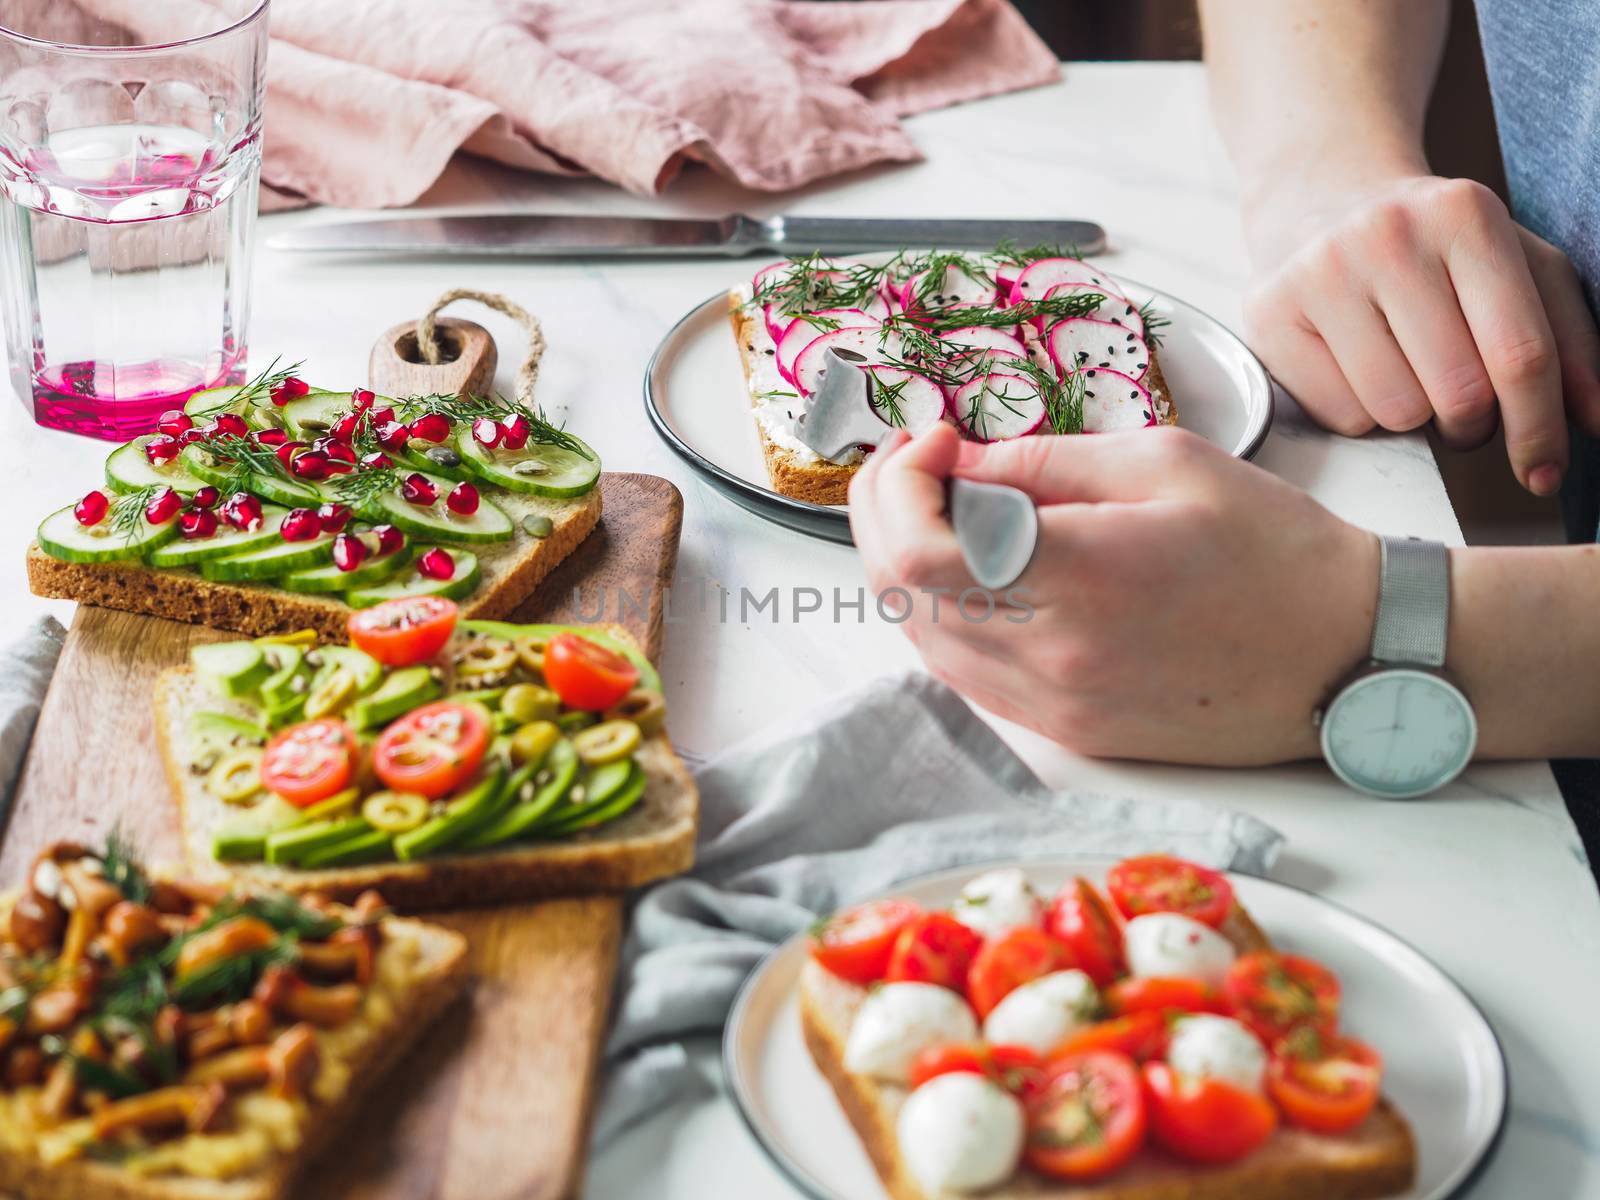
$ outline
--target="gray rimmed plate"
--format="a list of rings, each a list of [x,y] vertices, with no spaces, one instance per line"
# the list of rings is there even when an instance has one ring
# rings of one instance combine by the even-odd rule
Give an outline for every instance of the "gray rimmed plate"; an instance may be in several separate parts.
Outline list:
[[[1352,912],[1308,892],[1266,879],[1230,875],[1239,899],[1280,949],[1309,955],[1334,969],[1343,984],[1343,1026],[1381,1051],[1386,1063],[1384,1090],[1410,1124],[1418,1146],[1417,1186],[1395,1200],[1445,1200],[1461,1191],[1481,1168],[1499,1138],[1507,1113],[1508,1087],[1504,1056],[1494,1030],[1469,996],[1443,971],[1403,940]],[[723,1040],[723,1065],[730,1092],[748,1127],[775,1164],[812,1200],[887,1200],[863,1147],[803,1043],[795,986],[807,954],[804,934],[778,947],[746,981],[733,1007]],[[1102,857],[1036,859],[1017,863],[1040,891],[1051,892],[1078,874],[1099,881],[1114,860]],[[892,890],[931,908],[950,905],[964,883],[985,867],[971,867],[929,876]]]
[[[649,361],[644,382],[644,402],[650,420],[670,448],[713,487],[752,512],[798,531],[842,543],[850,543],[847,508],[795,500],[772,491],[737,351],[727,320],[727,295],[721,292],[692,309],[669,331]],[[1237,457],[1250,459],[1267,435],[1272,415],[1272,386],[1264,366],[1231,330],[1199,309],[1165,293],[1124,278],[1125,293],[1138,303],[1150,302],[1155,312],[1168,320],[1160,350],[1160,363],[1178,409],[1179,422]]]

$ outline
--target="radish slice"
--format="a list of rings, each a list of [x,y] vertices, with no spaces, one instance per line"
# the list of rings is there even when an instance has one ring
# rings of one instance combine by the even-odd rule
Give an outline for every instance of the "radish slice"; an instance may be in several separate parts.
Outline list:
[[[1045,299],[1077,293],[1104,295],[1104,299],[1092,313],[1085,313],[1098,319],[1115,323],[1143,337],[1145,330],[1144,322],[1137,306],[1121,294],[1109,292],[1099,286],[1082,284],[1065,284],[1052,287],[1046,295]],[[1043,328],[1046,318],[1035,318],[1036,324]]]
[[[990,369],[1000,363],[1000,369],[1005,370],[1004,364],[1009,360],[1019,363],[1032,361],[1026,351],[991,347],[984,347],[963,351],[943,365],[945,373],[965,379]]]
[[[1004,329],[982,326],[968,326],[951,330],[941,335],[939,340],[950,345],[956,353],[977,348],[989,348],[1012,352],[1021,352],[1024,346],[1018,337]]]
[[[1115,289],[1109,278],[1098,267],[1083,260],[1060,257],[1038,260],[1022,270],[1016,279],[1012,292],[1013,303],[1020,299],[1038,299],[1044,297],[1052,287],[1070,283],[1089,284],[1098,290]]]
[[[877,365],[867,368],[879,381],[879,395],[885,385],[894,388],[893,399],[900,421],[892,420],[886,402],[877,406],[878,413],[889,424],[902,426],[915,437],[939,422],[945,414],[947,401],[945,392],[935,381],[923,375],[900,368]]]
[[[794,312],[770,303],[763,306],[763,315],[769,335],[776,343],[795,316],[815,309],[824,301],[814,295],[805,299]],[[816,271],[815,280],[846,278],[846,272],[836,270]],[[759,287],[763,278],[774,270],[770,267],[757,274],[755,286]],[[783,263],[775,266],[793,268],[793,264]]]
[[[1021,272],[1024,268],[1020,264],[1012,263],[1001,263],[996,265],[994,272],[996,284],[996,293],[995,298],[997,303],[1007,303],[1012,288]]]
[[[996,292],[995,283],[991,277],[976,269],[975,275],[970,275],[959,266],[951,264],[937,281],[930,279],[928,272],[920,272],[909,280],[901,295],[902,305],[907,312],[921,309],[942,310],[954,305],[992,305]]]
[[[953,396],[953,411],[959,425],[975,440],[982,442],[1001,441],[1034,433],[1045,423],[1046,405],[1038,385],[1031,380],[1020,376],[996,373],[982,376],[963,385]]]
[[[802,394],[810,395],[826,372],[828,364],[827,353],[832,347],[862,354],[872,364],[894,365],[902,356],[903,349],[899,334],[877,327],[864,328],[844,328],[820,335],[804,347],[794,361],[793,381]]]
[[[1137,381],[1143,379],[1149,368],[1149,350],[1144,340],[1133,331],[1115,323],[1091,318],[1071,318],[1058,321],[1051,326],[1047,336],[1049,355],[1058,373],[1064,375],[1088,367],[1120,371]]]
[[[1083,405],[1083,433],[1103,433],[1154,426],[1158,424],[1151,395],[1141,384],[1121,372],[1088,367],[1082,373],[1085,385]]]
[[[791,321],[776,342],[776,364],[781,375],[792,384],[794,363],[801,351],[821,334],[839,328],[872,328],[878,325],[878,321],[860,309],[833,309],[800,316]]]

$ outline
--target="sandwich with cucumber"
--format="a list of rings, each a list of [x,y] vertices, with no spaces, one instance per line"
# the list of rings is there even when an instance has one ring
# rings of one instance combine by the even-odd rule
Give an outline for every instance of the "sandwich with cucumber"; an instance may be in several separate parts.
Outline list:
[[[290,371],[269,370],[244,385],[201,392],[160,419],[157,433],[136,438],[108,456],[103,483],[44,519],[27,554],[28,576],[34,593],[253,634],[305,627],[339,638],[352,611],[398,597],[436,596],[457,600],[469,617],[507,616],[595,527],[601,514],[600,458],[587,444],[530,409],[499,398],[447,395],[388,398],[360,388],[344,391],[315,390]]]
[[[660,677],[622,629],[464,621],[447,597],[398,597],[354,613],[348,624],[349,643],[324,641],[312,632],[194,646],[189,667],[165,672],[155,696],[158,741],[178,804],[188,865],[195,876],[348,897],[376,887],[395,905],[411,910],[624,890],[688,868],[699,814],[696,788],[668,740]]]

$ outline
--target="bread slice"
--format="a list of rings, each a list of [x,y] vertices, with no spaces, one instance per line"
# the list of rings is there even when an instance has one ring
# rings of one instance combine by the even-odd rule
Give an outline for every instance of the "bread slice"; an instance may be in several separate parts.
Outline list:
[[[696,784],[664,733],[645,740],[635,755],[648,780],[645,794],[633,809],[617,820],[559,841],[518,843],[468,853],[450,854],[409,863],[394,862],[305,872],[262,863],[219,863],[209,852],[214,833],[237,817],[204,788],[205,779],[187,768],[187,733],[194,715],[202,711],[247,713],[217,695],[189,669],[169,669],[158,678],[155,697],[157,741],[179,809],[185,855],[192,874],[202,878],[238,878],[254,885],[296,892],[315,891],[346,900],[374,888],[398,909],[427,911],[565,896],[620,892],[687,870],[692,865],[699,809]],[[613,636],[626,637],[624,630],[606,627]]]
[[[842,505],[847,503],[849,485],[859,465],[838,465],[818,459],[813,455],[802,455],[773,441],[761,424],[756,421],[771,486],[778,494],[822,505]],[[770,352],[773,344],[759,313],[747,304],[747,293],[737,288],[730,290],[728,314],[753,408],[757,406],[754,381],[759,359]],[[1149,370],[1143,384],[1157,400],[1157,417],[1161,424],[1177,424],[1177,411],[1161,369],[1157,348],[1151,345]]]
[[[54,559],[33,543],[27,551],[27,576],[32,593],[234,631],[254,636],[303,628],[315,629],[324,639],[342,640],[352,610],[339,597],[296,593],[268,585],[211,582],[189,569],[148,567],[138,563],[77,564]],[[460,603],[463,618],[496,619],[511,615],[555,567],[578,547],[599,522],[603,505],[599,486],[579,498],[555,499],[497,491],[492,499],[512,517],[516,532],[510,541],[470,546],[478,559],[483,577],[477,589]],[[554,525],[550,534],[543,539],[531,536],[521,527],[525,516],[547,515]]]
[[[1369,1200],[1403,1193],[1413,1185],[1417,1155],[1408,1124],[1386,1099],[1365,1122],[1347,1135],[1329,1137],[1282,1125],[1265,1146],[1238,1163],[1206,1168],[1182,1162],[1151,1146],[1144,1147],[1130,1164],[1103,1181],[1071,1185],[1022,1168],[1011,1181],[984,1193],[985,1200]],[[846,1071],[844,1056],[850,1026],[868,990],[835,977],[809,959],[800,978],[800,1010],[806,1045],[862,1141],[892,1200],[937,1200],[919,1186],[901,1155],[895,1122],[906,1090]],[[1238,905],[1220,930],[1243,952],[1270,947],[1266,937]]]
[[[293,1150],[271,1160],[263,1170],[230,1179],[210,1179],[178,1174],[138,1174],[115,1164],[80,1158],[47,1166],[34,1153],[11,1144],[0,1130],[0,1195],[10,1200],[221,1200],[292,1200],[295,1179],[341,1136],[386,1075],[462,992],[468,977],[466,939],[452,930],[405,919],[387,919],[382,956],[403,948],[414,954],[405,989],[391,998],[370,996],[360,1019],[366,1024],[357,1038],[346,1038],[347,1030],[340,1030],[340,1060],[350,1066],[347,1079],[332,1086],[333,1095],[312,1103],[300,1128],[301,1140]]]

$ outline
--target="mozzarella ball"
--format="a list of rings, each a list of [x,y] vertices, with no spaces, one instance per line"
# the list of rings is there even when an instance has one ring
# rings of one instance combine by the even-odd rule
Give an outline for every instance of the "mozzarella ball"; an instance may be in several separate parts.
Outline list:
[[[852,1024],[846,1045],[845,1066],[851,1072],[902,1084],[907,1081],[910,1064],[920,1052],[938,1043],[975,1041],[978,1035],[976,1018],[965,1000],[957,992],[928,983],[900,982],[885,985],[872,991],[862,1004]]]
[[[1093,1021],[1099,997],[1092,982],[1084,972],[1074,969],[1051,973],[1019,986],[1004,997],[988,1015],[984,1023],[984,1037],[989,1043],[1027,1046],[1041,1054],[1048,1053],[1068,1037]]]
[[[1184,976],[1198,978],[1214,986],[1220,985],[1236,956],[1236,951],[1230,942],[1215,930],[1189,917],[1173,913],[1157,913],[1137,917],[1127,923],[1124,934],[1125,955],[1130,973],[1138,977],[1171,977]]]
[[[1014,867],[989,871],[967,882],[951,911],[958,920],[986,938],[996,937],[1017,926],[1039,926],[1043,919],[1044,903],[1033,889],[1023,871]]]
[[[1267,1063],[1267,1052],[1256,1035],[1237,1020],[1215,1015],[1195,1015],[1179,1019],[1172,1032],[1167,1055],[1168,1064],[1181,1076],[1218,1079],[1253,1092],[1261,1092]]]
[[[1024,1138],[1025,1124],[1023,1109],[1018,1100],[991,1080],[973,1073],[954,1073],[937,1076],[913,1092],[902,1107],[897,1126],[901,1152],[912,1175],[927,1193],[979,1191],[1003,1182],[1017,1170]]]

